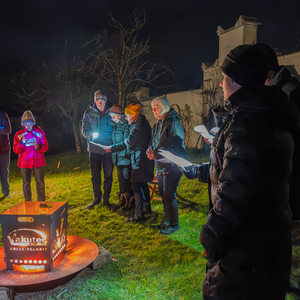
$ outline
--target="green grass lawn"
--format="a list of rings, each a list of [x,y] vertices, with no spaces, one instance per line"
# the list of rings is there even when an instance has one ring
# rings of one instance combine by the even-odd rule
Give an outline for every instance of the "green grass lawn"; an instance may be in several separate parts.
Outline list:
[[[68,234],[88,238],[109,251],[114,259],[102,269],[93,272],[91,276],[79,280],[72,290],[52,295],[50,299],[186,299],[202,299],[201,290],[202,281],[205,275],[205,260],[202,256],[203,249],[198,240],[201,227],[205,222],[208,211],[208,200],[207,185],[182,177],[178,189],[178,193],[187,200],[179,200],[179,222],[182,229],[169,236],[162,236],[158,230],[152,228],[151,224],[160,223],[164,218],[162,201],[152,200],[153,215],[142,224],[135,225],[125,222],[128,217],[132,215],[132,211],[113,212],[102,206],[89,211],[85,208],[93,199],[88,157],[87,153],[76,155],[74,151],[60,154],[46,156],[47,165],[44,169],[45,177],[47,201],[68,201],[69,207],[69,223]],[[0,213],[23,201],[22,182],[16,160],[12,160],[10,170],[11,198],[2,199],[0,203]],[[116,194],[118,190],[117,172],[115,167],[113,184],[110,201],[115,204],[119,201]],[[189,151],[188,160],[197,163],[209,159],[195,151]],[[297,270],[298,262],[293,269],[293,283],[297,285]],[[293,247],[293,261],[297,262],[299,248]],[[36,201],[35,181],[32,181],[33,200]],[[298,299],[289,294],[286,299]]]

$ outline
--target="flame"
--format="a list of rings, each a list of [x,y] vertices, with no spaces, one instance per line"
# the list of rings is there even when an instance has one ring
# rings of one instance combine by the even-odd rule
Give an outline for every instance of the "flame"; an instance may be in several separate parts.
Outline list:
[[[45,269],[44,265],[14,265],[14,270],[20,272],[33,273],[40,272],[44,272],[45,270]]]

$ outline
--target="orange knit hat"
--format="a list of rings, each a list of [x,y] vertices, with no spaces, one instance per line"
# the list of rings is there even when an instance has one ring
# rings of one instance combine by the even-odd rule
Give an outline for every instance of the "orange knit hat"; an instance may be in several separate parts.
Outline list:
[[[125,109],[125,114],[132,115],[130,116],[135,116],[141,113],[141,106],[138,104],[129,104]]]

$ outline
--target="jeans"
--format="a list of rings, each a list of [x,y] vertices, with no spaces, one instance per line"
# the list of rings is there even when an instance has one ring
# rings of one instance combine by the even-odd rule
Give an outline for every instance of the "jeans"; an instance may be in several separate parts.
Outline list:
[[[0,171],[1,189],[3,194],[7,194],[10,192],[9,185],[9,180],[8,182],[9,176],[9,168],[8,170],[10,163],[10,152],[6,152],[8,153],[1,153],[0,156]]]
[[[31,177],[32,171],[35,177],[37,193],[38,201],[45,201],[45,189],[44,178],[43,167],[38,167],[33,169],[27,168],[21,168],[21,174],[23,182],[23,192],[25,200],[26,201],[32,201],[31,184]]]
[[[170,173],[162,175],[157,175],[158,182],[159,192],[162,198],[165,212],[166,220],[169,220],[171,226],[178,225],[178,206],[176,198],[176,190],[182,174],[179,169],[175,169],[170,172]]]
[[[112,161],[111,153],[103,154],[93,153],[89,152],[89,159],[92,179],[94,198],[97,202],[101,201],[102,194],[101,187],[101,166],[103,166],[104,180],[104,184],[103,203],[109,203],[109,199],[111,191],[112,184],[113,178],[113,169],[114,165]]]

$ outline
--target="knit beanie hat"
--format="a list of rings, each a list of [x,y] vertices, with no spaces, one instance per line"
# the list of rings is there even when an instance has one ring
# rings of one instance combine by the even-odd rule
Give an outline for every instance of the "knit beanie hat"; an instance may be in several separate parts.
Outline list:
[[[125,109],[125,114],[132,115],[130,116],[135,116],[141,113],[141,106],[138,104],[129,104]]]
[[[23,126],[25,121],[32,121],[35,125],[36,123],[35,119],[31,111],[30,110],[26,110],[23,114],[21,120],[21,125]]]
[[[268,65],[269,70],[272,70],[278,72],[280,68],[279,65],[276,53],[275,52],[269,45],[262,43],[258,43],[254,45],[259,48],[266,53]]]
[[[116,104],[114,104],[110,109],[110,111],[108,112],[112,113],[122,115],[124,114],[124,110],[123,109],[120,105]]]
[[[107,96],[99,90],[97,90],[94,94],[94,101],[98,100],[102,100],[107,102]]]
[[[264,85],[266,79],[268,75],[268,63],[266,53],[260,48],[254,45],[240,45],[235,48],[228,53],[223,62],[220,68],[222,72],[231,78],[237,83],[242,86],[249,85]]]

